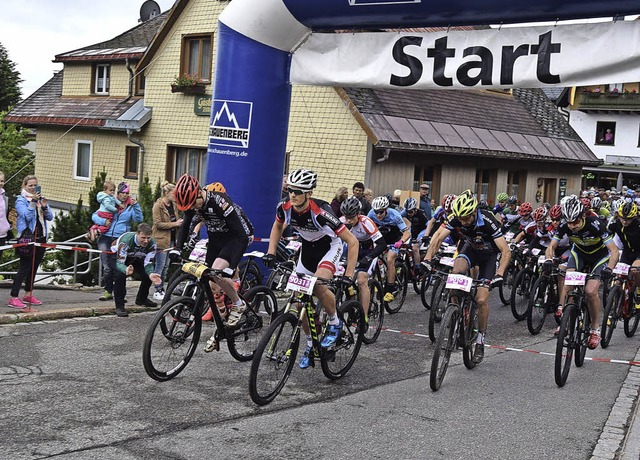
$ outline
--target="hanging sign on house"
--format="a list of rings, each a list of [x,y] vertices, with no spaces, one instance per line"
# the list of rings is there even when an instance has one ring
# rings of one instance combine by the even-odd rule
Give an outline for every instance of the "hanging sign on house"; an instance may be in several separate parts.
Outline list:
[[[638,81],[637,63],[640,58],[640,47],[628,45],[640,42],[640,21],[620,21],[591,24],[535,27],[526,27],[422,33],[315,33],[293,54],[290,81],[295,84],[368,87],[406,89],[496,88],[558,86],[587,86],[608,81],[620,83]]]
[[[194,114],[198,116],[204,116],[209,117],[211,113],[212,101],[212,95],[201,95],[194,98]]]

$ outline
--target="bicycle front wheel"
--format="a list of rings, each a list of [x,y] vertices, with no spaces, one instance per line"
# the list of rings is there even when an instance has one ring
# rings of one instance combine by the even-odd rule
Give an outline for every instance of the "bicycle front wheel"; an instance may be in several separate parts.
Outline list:
[[[427,309],[431,309],[430,299],[432,295],[433,290],[429,290],[430,287],[435,287],[433,279],[433,275],[430,275],[423,278],[420,285],[420,290],[419,292],[423,306]]]
[[[463,363],[467,369],[472,369],[477,365],[474,361],[475,353],[476,349],[475,345],[478,337],[478,308],[475,302],[468,300],[465,302],[469,302],[469,306],[463,310],[465,315],[464,322]]]
[[[429,337],[432,343],[436,341],[437,335],[436,324],[440,323],[446,307],[446,293],[445,289],[446,283],[444,278],[439,277],[434,281],[433,285],[431,301],[431,308],[428,325],[428,331]]]
[[[237,360],[242,362],[251,360],[262,336],[278,313],[278,309],[277,300],[273,292],[265,286],[257,286],[248,290],[243,296],[247,306],[244,315],[244,322],[236,329],[231,331],[227,337],[227,344],[231,355]]]
[[[630,296],[627,306],[627,313],[624,317],[623,326],[624,324],[624,332],[626,337],[631,337],[635,334],[639,324],[640,320],[640,311],[635,308],[635,304],[636,300],[634,300],[637,295],[635,296]]]
[[[603,349],[608,347],[614,330],[617,324],[618,319],[619,303],[621,299],[622,290],[620,286],[616,285],[611,288],[608,296],[604,312],[601,327],[601,345]]]
[[[170,281],[165,290],[165,295],[161,303],[164,305],[174,298],[185,296],[196,298],[198,291],[198,281],[194,276],[184,272],[181,272]],[[203,309],[203,313],[207,312]]]
[[[513,316],[516,320],[520,321],[525,320],[529,301],[531,294],[531,290],[533,283],[533,273],[530,269],[526,268],[516,274],[513,288],[511,294],[511,308]]]
[[[576,341],[575,363],[577,367],[581,367],[584,363],[586,355],[587,345],[590,333],[591,323],[590,314],[585,300],[583,298],[582,311],[582,315],[578,314]]]
[[[366,331],[363,335],[363,342],[366,344],[371,344],[375,342],[379,336],[383,326],[384,316],[383,297],[382,288],[377,281],[370,279],[369,284],[370,300],[368,314],[368,328],[365,326]]]
[[[362,333],[364,330],[364,313],[361,304],[355,300],[350,300],[339,305],[337,310],[339,315],[343,322],[343,327],[334,345],[320,352],[320,359],[323,372],[328,378],[334,380],[343,377],[349,371],[358,355],[362,342]]]
[[[432,359],[430,377],[430,386],[433,391],[438,391],[441,385],[447,370],[451,354],[456,346],[458,332],[457,327],[459,312],[458,306],[454,304],[450,304],[446,310],[441,321],[438,336],[436,340]]]
[[[515,267],[511,264],[507,269],[503,278],[503,284],[499,288],[499,295],[501,302],[505,305],[509,305],[511,301],[511,295],[514,283],[515,273]]]
[[[393,292],[394,296],[394,300],[390,302],[384,302],[385,308],[389,314],[396,314],[401,308],[405,300],[408,288],[408,275],[406,265],[399,262],[395,267],[396,271],[396,275],[395,284],[398,288]]]
[[[150,377],[158,381],[166,381],[175,377],[186,367],[196,350],[200,337],[202,324],[200,311],[196,307],[196,301],[189,297],[177,297],[166,304],[155,314],[154,318],[147,331],[143,347],[143,361],[144,369]]]
[[[300,337],[298,318],[292,313],[285,313],[274,320],[262,338],[255,352],[251,367],[249,381],[249,391],[251,399],[258,405],[265,405],[271,402],[280,392],[284,386],[293,368],[298,350]]]
[[[558,387],[562,387],[566,382],[570,369],[577,337],[577,307],[574,303],[564,306],[559,332],[557,339],[555,357],[555,381]]]
[[[549,292],[550,286],[549,281],[544,277],[540,277],[535,281],[529,301],[526,315],[527,323],[527,328],[532,335],[535,335],[539,333],[544,325],[547,314],[547,306],[550,301],[550,296]]]

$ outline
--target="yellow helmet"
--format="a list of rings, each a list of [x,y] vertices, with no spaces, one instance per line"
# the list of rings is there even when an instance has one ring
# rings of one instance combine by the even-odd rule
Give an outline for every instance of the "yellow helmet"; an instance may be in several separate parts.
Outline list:
[[[618,208],[618,215],[625,219],[632,219],[638,216],[638,208],[634,202],[628,201]]]
[[[226,193],[226,189],[221,182],[214,182],[205,186],[206,191],[217,192]]]
[[[452,205],[452,210],[453,214],[457,217],[465,217],[473,214],[477,211],[478,202],[471,190],[466,190],[455,199]]]

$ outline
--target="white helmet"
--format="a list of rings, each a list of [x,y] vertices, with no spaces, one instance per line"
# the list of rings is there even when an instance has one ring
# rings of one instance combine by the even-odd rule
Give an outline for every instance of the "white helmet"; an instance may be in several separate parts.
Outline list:
[[[563,198],[560,204],[562,209],[562,213],[564,217],[567,222],[573,222],[577,220],[582,214],[584,210],[584,206],[580,200],[576,195],[570,195]]]
[[[372,209],[375,211],[383,210],[388,208],[389,206],[389,201],[387,197],[383,196],[379,196],[379,197],[374,198],[372,202]]]
[[[303,169],[298,169],[293,171],[288,175],[287,180],[287,185],[293,187],[298,188],[304,190],[310,190],[316,187],[317,183],[317,175],[314,171]]]

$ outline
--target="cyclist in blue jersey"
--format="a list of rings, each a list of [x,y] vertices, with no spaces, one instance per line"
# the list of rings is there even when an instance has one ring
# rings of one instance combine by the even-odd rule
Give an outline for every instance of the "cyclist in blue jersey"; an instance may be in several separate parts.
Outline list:
[[[375,223],[385,239],[387,245],[394,245],[387,253],[386,261],[387,263],[387,281],[385,287],[384,302],[392,302],[395,298],[394,292],[395,290],[395,261],[397,257],[398,249],[411,238],[410,228],[404,220],[399,212],[389,207],[390,205],[388,198],[384,196],[379,196],[372,201],[372,209],[367,216]]]

